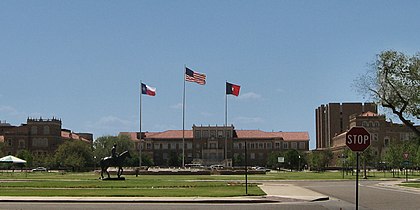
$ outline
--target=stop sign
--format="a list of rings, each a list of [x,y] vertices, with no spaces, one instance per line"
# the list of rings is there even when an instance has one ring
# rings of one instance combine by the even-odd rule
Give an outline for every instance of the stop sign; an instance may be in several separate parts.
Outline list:
[[[361,152],[365,150],[366,148],[370,146],[371,141],[371,137],[369,132],[363,127],[353,127],[347,132],[346,137],[346,144],[352,151]]]

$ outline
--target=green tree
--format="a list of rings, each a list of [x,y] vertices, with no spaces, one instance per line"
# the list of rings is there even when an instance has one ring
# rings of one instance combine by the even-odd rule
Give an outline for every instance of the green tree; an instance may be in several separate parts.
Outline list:
[[[316,171],[320,171],[323,170],[322,163],[322,153],[319,151],[314,151],[309,154],[309,165],[311,169],[312,170]]]
[[[385,155],[385,161],[386,161],[388,166],[391,167],[393,173],[393,177],[395,177],[395,173],[394,169],[398,168],[400,167],[403,160],[402,152],[402,148],[401,145],[394,141],[394,142],[391,143],[387,149]]]
[[[167,165],[170,166],[174,166],[178,167],[182,165],[182,155],[181,155],[174,151],[171,151],[169,155],[169,159],[167,161]]]
[[[93,161],[93,153],[92,149],[90,145],[84,142],[80,141],[66,141],[59,146],[55,154],[54,158],[59,164],[61,166],[72,168],[72,171],[81,171],[86,169],[88,165],[92,165]]]
[[[33,161],[33,157],[31,153],[27,150],[21,150],[17,155],[17,157],[22,159],[26,161],[26,166],[28,167],[32,167],[33,165],[32,166]]]
[[[409,56],[397,51],[388,50],[380,53],[377,57],[376,61],[372,64],[372,68],[368,70],[366,75],[359,77],[355,82],[356,87],[360,93],[367,95],[373,99],[377,103],[390,110],[394,114],[409,128],[420,138],[420,129],[413,124],[409,119],[420,119],[420,53],[413,56]]]
[[[5,156],[4,149],[4,142],[0,142],[0,157],[1,157]]]
[[[245,164],[244,156],[241,154],[237,155],[239,156],[233,158],[233,166],[244,166]]]
[[[276,151],[278,152],[271,152],[269,156],[268,155],[267,163],[267,167],[272,168],[270,169],[275,169],[280,168],[280,165],[284,163],[279,163],[278,161],[278,157],[284,157],[284,153],[282,152]]]
[[[111,156],[111,150],[114,144],[117,144],[117,153],[121,153],[125,151],[129,151],[132,158],[126,161],[126,165],[131,166],[138,166],[139,160],[139,155],[135,147],[135,143],[131,140],[129,136],[124,135],[120,135],[118,136],[106,136],[100,137],[95,140],[93,144],[95,160],[98,163],[100,159],[106,157]],[[151,162],[147,160],[148,157],[142,155],[142,159],[142,163],[148,163],[144,161],[146,161]],[[146,159],[146,160],[143,160],[143,157],[145,157]]]

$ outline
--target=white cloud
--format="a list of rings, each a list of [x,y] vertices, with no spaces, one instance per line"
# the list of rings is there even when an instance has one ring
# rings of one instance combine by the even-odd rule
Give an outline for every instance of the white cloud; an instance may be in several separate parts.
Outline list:
[[[238,97],[238,99],[244,100],[251,99],[258,99],[262,98],[261,95],[258,94],[253,92],[246,92],[248,93],[240,94]]]
[[[98,137],[104,135],[118,135],[119,132],[124,131],[130,131],[134,130],[137,124],[134,122],[114,116],[104,116],[94,122],[86,122],[86,128],[90,130]]]
[[[264,121],[264,119],[259,117],[237,117],[234,119],[235,123],[251,124],[256,123],[263,123]]]
[[[178,110],[182,109],[183,104],[182,103],[178,103],[176,104],[175,104],[169,107],[173,109],[178,109]]]
[[[27,117],[28,116],[24,113],[19,111],[15,108],[10,106],[0,105],[0,115],[3,117],[18,118],[22,118],[22,119]],[[4,120],[6,120],[5,118]]]

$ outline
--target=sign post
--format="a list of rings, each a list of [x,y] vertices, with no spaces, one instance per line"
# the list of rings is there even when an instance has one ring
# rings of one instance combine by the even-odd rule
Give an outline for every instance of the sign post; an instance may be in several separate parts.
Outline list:
[[[403,156],[405,161],[404,161],[406,177],[406,182],[408,182],[408,170],[409,160],[408,162],[409,157],[409,153],[408,152],[404,152],[406,153],[403,153]]]
[[[359,162],[359,156],[360,156],[359,152],[363,152],[364,150],[370,146],[371,141],[371,137],[369,132],[363,127],[353,127],[347,132],[346,137],[346,144],[352,151],[356,152],[356,204],[356,210],[358,210],[359,203],[358,200],[358,188]]]

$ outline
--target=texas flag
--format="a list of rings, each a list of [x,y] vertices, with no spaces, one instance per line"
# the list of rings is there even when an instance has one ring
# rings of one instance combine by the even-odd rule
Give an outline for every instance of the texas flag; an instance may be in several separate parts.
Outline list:
[[[145,84],[141,83],[141,93],[144,94],[151,96],[155,96],[156,94],[156,88],[149,86]]]
[[[226,82],[226,94],[231,94],[237,96],[239,95],[240,87],[241,86],[237,85]]]

